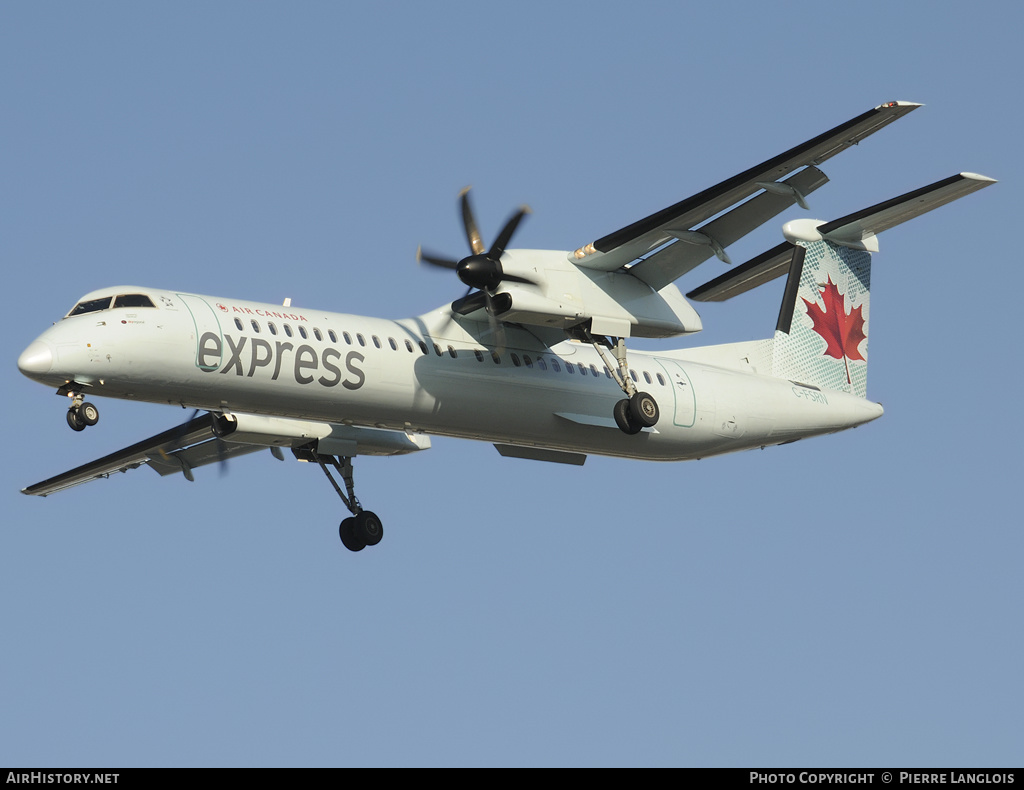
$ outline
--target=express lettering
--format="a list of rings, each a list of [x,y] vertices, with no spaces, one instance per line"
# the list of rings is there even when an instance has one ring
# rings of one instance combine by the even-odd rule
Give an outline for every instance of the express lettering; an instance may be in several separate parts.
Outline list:
[[[358,390],[365,382],[365,374],[359,366],[365,359],[364,355],[354,350],[348,352],[342,365],[342,354],[337,348],[327,347],[319,355],[315,348],[307,344],[296,346],[286,341],[269,341],[259,338],[224,336],[227,345],[228,361],[221,367],[225,349],[220,337],[209,331],[199,338],[196,364],[203,372],[215,372],[219,369],[221,374],[231,374],[253,378],[259,368],[272,369],[271,380],[278,380],[284,370],[285,376],[290,372],[296,382],[303,385],[316,381],[324,387],[333,387],[339,384],[350,390]]]

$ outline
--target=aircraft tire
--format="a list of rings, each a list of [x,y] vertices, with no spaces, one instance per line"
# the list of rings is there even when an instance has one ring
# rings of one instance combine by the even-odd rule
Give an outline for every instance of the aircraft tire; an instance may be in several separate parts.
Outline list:
[[[652,427],[657,423],[660,416],[660,411],[657,403],[653,396],[645,392],[636,392],[629,400],[629,408],[634,420],[644,427]]]
[[[74,431],[78,432],[83,431],[86,427],[86,423],[81,418],[77,411],[73,407],[67,411],[67,423]]]
[[[86,402],[78,406],[78,418],[87,426],[93,426],[97,424],[99,419],[98,409],[92,403]]]
[[[377,545],[381,540],[383,536],[383,528],[382,523],[378,516],[373,512],[363,510],[354,519],[354,525],[353,530],[358,539],[365,541],[365,545],[370,546]]]
[[[640,432],[643,427],[635,418],[632,414],[629,399],[620,399],[615,405],[613,409],[613,415],[616,423],[623,432],[629,435],[633,435]]]
[[[354,518],[346,518],[340,523],[339,530],[339,536],[344,546],[351,551],[356,552],[361,551],[367,544],[356,534]]]

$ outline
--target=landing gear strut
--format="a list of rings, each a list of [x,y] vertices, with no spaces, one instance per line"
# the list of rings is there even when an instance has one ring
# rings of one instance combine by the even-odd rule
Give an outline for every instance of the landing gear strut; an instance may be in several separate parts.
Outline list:
[[[354,491],[353,468],[351,457],[324,456],[311,449],[312,457],[320,466],[330,482],[352,516],[343,520],[339,526],[339,536],[344,546],[351,551],[356,552],[379,543],[383,536],[382,522],[375,513],[363,509]],[[329,464],[340,474],[345,485],[344,492],[331,472]]]
[[[623,391],[626,397],[615,404],[613,414],[616,423],[623,432],[630,435],[638,433],[645,427],[652,427],[658,422],[660,411],[656,400],[652,395],[638,390],[629,373],[625,343],[622,338],[615,338],[614,347],[608,338],[603,337],[596,339],[585,329],[584,335],[601,357],[609,373]],[[613,365],[606,352],[605,347],[613,349],[618,365]]]

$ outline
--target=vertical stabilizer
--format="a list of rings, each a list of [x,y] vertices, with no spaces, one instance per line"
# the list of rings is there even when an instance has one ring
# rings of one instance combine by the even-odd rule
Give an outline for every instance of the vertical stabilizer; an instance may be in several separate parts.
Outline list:
[[[828,389],[850,392],[860,397],[866,397],[871,254],[824,240],[796,242],[805,250],[804,256],[795,256],[773,344],[773,375]]]

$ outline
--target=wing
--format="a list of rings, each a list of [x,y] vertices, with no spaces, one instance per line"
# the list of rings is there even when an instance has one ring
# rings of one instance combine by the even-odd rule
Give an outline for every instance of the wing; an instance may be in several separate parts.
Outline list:
[[[146,464],[163,476],[182,472],[188,479],[192,479],[191,470],[208,464],[221,462],[228,458],[263,450],[266,446],[233,443],[220,439],[214,431],[214,415],[207,413],[181,425],[82,466],[26,488],[21,492],[30,495],[45,496],[99,478],[105,478],[116,472],[124,472]]]
[[[889,102],[873,109],[750,169],[682,201],[603,237],[571,254],[573,262],[582,267],[611,272],[643,256],[648,256],[630,268],[630,272],[657,291],[714,254],[729,262],[723,249],[793,204],[804,205],[804,197],[829,180],[816,166],[917,108],[920,104],[905,102]],[[715,216],[711,223],[700,225]]]

